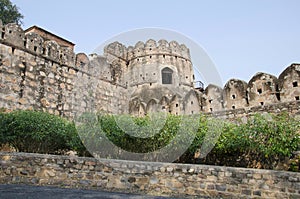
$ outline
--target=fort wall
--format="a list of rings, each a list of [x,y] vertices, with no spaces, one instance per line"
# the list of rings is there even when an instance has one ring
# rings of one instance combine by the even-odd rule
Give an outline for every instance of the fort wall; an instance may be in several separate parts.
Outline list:
[[[0,22],[0,106],[9,110],[22,109],[30,109],[41,110],[71,118],[77,113],[88,111],[104,111],[110,113],[128,113],[141,116],[153,111],[163,111],[175,114],[196,114],[200,112],[218,114],[223,111],[223,116],[231,112],[242,112],[247,113],[251,110],[266,110],[268,106],[284,107],[280,110],[291,108],[290,104],[300,100],[300,64],[291,64],[280,74],[278,78],[270,74],[262,73],[255,74],[248,83],[242,80],[236,79],[229,80],[223,88],[213,85],[209,85],[201,90],[195,89],[193,67],[189,50],[184,44],[179,44],[175,41],[170,42],[163,40],[155,41],[151,39],[145,42],[137,42],[135,46],[126,46],[118,42],[111,43],[105,47],[103,55],[87,55],[83,53],[75,54],[71,48],[59,45],[56,41],[46,39],[34,32],[25,33],[20,26],[13,24],[8,24],[4,26]]]
[[[42,37],[34,33],[29,33],[25,35],[23,30],[18,26],[14,24],[10,24],[0,27],[1,32],[0,45],[0,106],[9,110],[22,109],[31,109],[48,111],[50,113],[67,117],[74,117],[75,113],[93,110],[115,113],[122,113],[126,106],[127,96],[125,92],[125,88],[114,84],[110,74],[109,65],[105,59],[89,57],[81,53],[75,55],[71,49],[65,47],[61,47],[54,41],[44,41]]]

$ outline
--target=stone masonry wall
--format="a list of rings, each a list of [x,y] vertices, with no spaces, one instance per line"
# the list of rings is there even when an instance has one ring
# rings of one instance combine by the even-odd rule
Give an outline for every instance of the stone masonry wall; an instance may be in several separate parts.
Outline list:
[[[300,117],[300,101],[293,101],[289,102],[284,102],[273,104],[248,108],[242,108],[231,110],[218,111],[211,113],[206,113],[204,114],[210,115],[214,117],[226,119],[236,121],[237,118],[243,119],[243,121],[245,121],[250,117],[254,115],[260,113],[258,114],[270,113],[277,114],[281,112],[287,112],[287,113],[296,117]]]
[[[151,39],[145,42],[137,42],[135,46],[127,47],[118,42],[111,43],[105,47],[103,56],[95,54],[88,56],[83,53],[75,54],[71,48],[59,45],[56,41],[48,40],[33,32],[25,33],[20,26],[13,24],[2,25],[0,21],[0,107],[10,110],[21,109],[32,109],[45,111],[72,119],[76,113],[82,113],[88,111],[103,111],[116,114],[125,113],[142,116],[152,111],[163,111],[175,114],[196,114],[200,112],[211,112],[215,115],[228,115],[265,110],[270,106],[278,107],[279,111],[294,108],[293,113],[300,109],[296,106],[290,106],[291,103],[300,101],[300,64],[294,63],[287,67],[278,77],[265,73],[256,73],[248,83],[242,80],[234,79],[229,80],[223,88],[213,85],[208,85],[204,90],[197,90],[194,86],[194,77],[192,63],[189,50],[184,44],[179,44],[175,41],[168,42],[164,40],[155,41]],[[169,71],[169,75],[162,76],[165,69]],[[171,78],[168,83],[163,83],[162,78],[166,81],[167,77]],[[153,92],[157,96],[149,96]]]
[[[34,154],[1,152],[0,155],[0,183],[21,183],[39,185],[49,185],[78,188],[103,189],[118,191],[138,193],[144,193],[152,195],[170,195],[182,197],[188,195],[197,195],[224,198],[300,198],[300,173],[266,170],[262,170],[201,165],[176,164],[168,163],[140,162],[116,160],[112,160],[75,157]]]
[[[53,114],[60,115],[71,119],[77,112],[81,113],[87,111],[105,111],[111,113],[122,113],[126,111],[127,95],[124,87],[112,84],[112,80],[104,78],[101,73],[108,64],[106,63],[102,64],[98,59],[93,57],[89,58],[83,54],[75,55],[71,49],[59,46],[55,41],[45,41],[38,35],[34,33],[24,34],[23,30],[15,24],[8,24],[3,27],[0,22],[0,107],[10,110],[25,109],[43,110]]]

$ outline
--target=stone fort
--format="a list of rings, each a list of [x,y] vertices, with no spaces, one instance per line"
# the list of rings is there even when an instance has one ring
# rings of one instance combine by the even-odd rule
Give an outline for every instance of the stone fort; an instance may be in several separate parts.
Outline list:
[[[102,111],[115,114],[132,114],[140,117],[151,112],[163,111],[173,114],[189,114],[208,113],[228,117],[246,115],[253,112],[279,112],[284,110],[293,113],[298,113],[300,106],[300,64],[291,64],[277,77],[273,75],[264,73],[256,73],[249,82],[237,79],[230,79],[223,88],[211,84],[205,87],[201,84],[196,87],[192,63],[189,50],[184,44],[179,44],[175,41],[170,42],[163,40],[155,41],[151,39],[145,42],[138,41],[134,46],[127,47],[119,42],[111,43],[105,47],[103,55],[87,55],[83,53],[74,54],[74,44],[37,26],[24,30],[16,24],[0,24],[0,107],[7,110],[24,109],[42,110],[54,114],[70,118],[74,117],[74,114],[89,111]]]

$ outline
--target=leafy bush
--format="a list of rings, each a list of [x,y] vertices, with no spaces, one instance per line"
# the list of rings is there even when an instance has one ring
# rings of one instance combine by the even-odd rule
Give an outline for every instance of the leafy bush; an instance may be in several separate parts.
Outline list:
[[[184,129],[186,134],[195,138],[186,152],[180,158],[178,162],[192,163],[197,161],[202,163],[249,167],[253,166],[253,162],[260,162],[266,169],[274,166],[274,161],[277,162],[287,157],[291,156],[292,152],[298,150],[300,141],[299,132],[300,127],[298,121],[285,113],[277,115],[255,115],[249,119],[246,123],[239,122],[233,123],[202,115],[198,115],[199,123],[199,128],[192,132],[188,128]],[[93,148],[93,150],[105,147],[105,140],[101,139],[95,143],[95,138],[106,136],[113,144],[127,151],[138,153],[152,152],[161,148],[169,144],[175,144],[173,146],[178,148],[178,143],[172,143],[172,141],[178,134],[179,129],[182,127],[182,119],[189,120],[188,116],[182,116],[168,115],[165,123],[154,125],[158,129],[148,129],[138,128],[149,125],[152,119],[148,116],[141,118],[128,115],[98,115],[98,117],[91,122],[87,122],[85,128],[80,132],[91,132],[84,135],[91,140],[90,144],[97,144]],[[203,152],[204,146],[212,146],[212,149],[205,159],[199,159],[195,154]],[[128,135],[132,131],[136,132],[136,135]],[[91,133],[92,125],[95,131]],[[99,134],[100,127],[102,135]],[[153,131],[158,132],[152,135]],[[89,118],[86,114],[85,119]],[[211,149],[207,147],[208,152]],[[184,141],[183,138],[179,142]]]
[[[281,161],[291,156],[294,151],[299,150],[300,144],[300,133],[299,135],[300,125],[299,121],[285,113],[275,115],[271,114],[264,115],[257,114],[249,118],[246,123],[235,123],[225,122],[219,139],[214,148],[208,156],[204,160],[200,160],[200,162],[205,163],[233,166],[235,166],[269,168],[274,168]],[[200,141],[198,144],[202,144]]]
[[[158,129],[158,133],[153,136],[149,137],[146,135],[153,132],[142,131],[145,130],[141,127],[137,133],[137,129],[133,129],[138,135],[137,137],[130,135],[123,131],[117,123],[115,117],[120,122],[125,122],[127,123],[122,125],[126,126],[130,126],[136,125],[139,127],[147,126],[150,122],[150,117],[141,117],[125,116],[125,118],[122,116],[108,116],[101,117],[100,122],[101,127],[104,131],[109,139],[111,141],[117,146],[127,151],[139,153],[151,152],[161,148],[168,144],[176,134],[179,126],[179,116],[170,115],[168,116],[165,124],[162,129]],[[129,120],[126,118],[132,118],[133,123]],[[150,129],[150,131],[155,130],[157,129]]]
[[[258,114],[249,118],[246,123],[238,122],[234,123],[202,115],[196,116],[199,121],[199,128],[195,129],[189,128],[195,121],[187,116],[183,116],[167,115],[167,117],[152,121],[150,116],[140,118],[128,115],[95,115],[86,113],[81,116],[79,123],[75,129],[75,124],[62,118],[42,112],[28,111],[17,111],[9,113],[0,113],[0,144],[9,144],[19,151],[27,152],[46,153],[56,153],[60,151],[72,150],[76,151],[81,155],[90,156],[80,140],[91,143],[85,143],[86,145],[93,144],[96,146],[91,146],[92,150],[102,149],[106,147],[106,140],[102,139],[105,135],[113,144],[127,151],[138,153],[144,153],[156,151],[169,144],[175,147],[180,148],[186,137],[181,135],[175,143],[173,139],[179,136],[178,132],[183,129],[185,135],[192,136],[193,142],[186,151],[177,161],[184,163],[200,163],[233,166],[268,168],[275,168],[278,163],[291,156],[292,152],[300,150],[300,124],[298,120],[285,113],[274,115],[269,114],[267,115]],[[199,156],[195,155],[203,150],[200,146],[213,144],[214,146],[209,154],[204,158],[199,159]],[[216,124],[221,132],[220,136],[216,136],[214,130],[210,129],[212,124]],[[181,122],[184,120],[191,123],[184,127]],[[142,128],[149,125],[154,128]],[[135,132],[135,134],[126,134],[129,132]],[[81,132],[79,137],[76,130]],[[210,137],[206,134],[214,134]],[[218,137],[218,140],[214,140],[214,137]],[[261,166],[256,166],[258,162]]]
[[[143,117],[136,117],[128,115],[107,115],[103,114],[95,115],[88,112],[77,118],[77,128],[80,136],[88,149],[99,154],[107,147],[108,147],[107,142],[112,142],[116,146],[126,151],[137,153],[143,153],[152,152],[166,146],[173,138],[176,134],[180,123],[180,116],[169,115],[168,117],[164,117],[161,115],[157,115],[159,120],[153,120],[153,118],[149,116]]]
[[[25,152],[44,153],[58,153],[58,151],[69,150],[75,150],[79,151],[84,149],[77,134],[76,129],[74,124],[58,116],[56,116],[43,112],[31,111],[23,110],[21,111],[16,111],[9,113],[0,113],[0,143],[4,144],[8,143],[9,144],[19,151]]]

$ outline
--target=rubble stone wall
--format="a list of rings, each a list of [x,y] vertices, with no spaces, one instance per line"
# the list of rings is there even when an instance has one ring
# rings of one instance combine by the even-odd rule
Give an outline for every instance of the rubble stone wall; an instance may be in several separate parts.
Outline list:
[[[61,47],[54,41],[45,41],[38,35],[34,33],[30,33],[25,35],[23,30],[18,26],[14,24],[9,24],[0,28],[2,32],[0,40],[0,107],[10,110],[23,109],[29,109],[40,110],[70,118],[74,117],[74,113],[80,113],[91,110],[96,111],[106,111],[112,113],[121,113],[126,110],[127,94],[124,87],[113,84],[111,79],[105,78],[101,74],[108,65],[104,60],[104,64],[100,65],[103,61],[93,58],[89,58],[83,53],[76,55],[69,48]],[[97,64],[91,65],[90,60]]]
[[[62,187],[84,188],[119,191],[137,193],[144,193],[152,195],[170,195],[177,196],[196,195],[226,198],[300,198],[300,173],[279,171],[212,166],[206,165],[196,165],[129,161],[86,158],[78,157],[46,155],[37,154],[19,153],[0,152],[0,183],[20,183],[38,185],[52,185]]]

